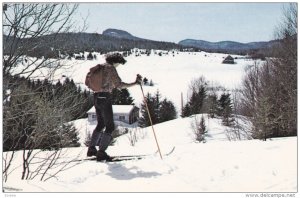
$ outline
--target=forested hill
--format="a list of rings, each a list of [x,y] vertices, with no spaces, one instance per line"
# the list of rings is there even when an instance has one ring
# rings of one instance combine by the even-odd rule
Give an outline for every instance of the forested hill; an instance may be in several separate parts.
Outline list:
[[[228,53],[232,53],[245,54],[255,50],[264,50],[269,49],[278,44],[278,41],[274,40],[265,42],[257,42],[243,43],[231,41],[210,42],[202,40],[188,39],[186,39],[179,42],[180,45],[188,47],[192,47],[201,49],[205,51],[213,52]]]
[[[182,46],[174,43],[169,42],[155,41],[145,39],[141,39],[119,38],[114,36],[95,33],[62,33],[58,34],[47,35],[42,37],[27,39],[23,39],[18,42],[18,48],[23,45],[32,45],[32,50],[28,51],[27,55],[35,57],[47,56],[48,57],[57,57],[59,50],[61,54],[62,53],[68,53],[68,54],[81,52],[86,51],[95,51],[104,53],[112,51],[124,51],[129,50],[134,48],[147,49],[159,49],[164,50],[175,49],[179,49],[183,48]],[[4,54],[9,53],[10,49],[5,47],[6,46],[12,46],[8,43],[13,41],[13,39],[6,36],[4,36],[3,40],[4,44]]]

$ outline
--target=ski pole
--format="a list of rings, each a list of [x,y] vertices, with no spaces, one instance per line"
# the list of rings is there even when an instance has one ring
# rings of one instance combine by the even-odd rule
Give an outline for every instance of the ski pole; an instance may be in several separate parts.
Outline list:
[[[162,156],[158,142],[155,132],[152,121],[151,117],[147,103],[144,93],[142,86],[142,84],[140,84],[141,90],[143,95],[144,103],[145,103],[148,114],[148,115],[152,129],[155,139],[156,143],[160,156],[161,160],[162,158]]]

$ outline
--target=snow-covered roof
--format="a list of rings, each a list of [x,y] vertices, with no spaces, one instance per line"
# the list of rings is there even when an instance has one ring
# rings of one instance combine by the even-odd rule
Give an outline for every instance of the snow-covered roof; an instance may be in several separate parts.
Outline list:
[[[117,113],[122,114],[130,113],[131,111],[135,106],[133,105],[112,105],[113,109],[113,113]],[[95,113],[95,108],[94,106],[86,113]]]

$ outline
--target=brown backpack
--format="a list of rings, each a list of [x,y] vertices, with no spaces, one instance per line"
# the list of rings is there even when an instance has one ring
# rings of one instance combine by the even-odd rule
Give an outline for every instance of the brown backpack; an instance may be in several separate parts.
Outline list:
[[[102,82],[102,69],[103,69],[102,65],[99,64],[95,66],[89,69],[91,70],[87,73],[85,80],[85,85],[90,89],[94,91],[100,91]]]

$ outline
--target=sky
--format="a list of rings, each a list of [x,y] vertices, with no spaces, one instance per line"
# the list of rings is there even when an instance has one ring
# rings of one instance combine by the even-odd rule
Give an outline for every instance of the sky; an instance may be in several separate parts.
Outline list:
[[[77,15],[79,19],[88,16],[87,20],[88,26],[87,32],[94,32],[101,33],[108,28],[112,28],[124,30],[137,37],[160,41],[178,42],[185,39],[191,39],[204,40],[214,42],[229,40],[245,43],[259,41],[268,41],[273,39],[275,29],[282,17],[282,8],[288,4],[284,3],[197,3],[192,3],[80,3]]]

